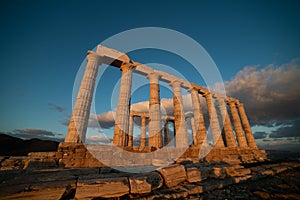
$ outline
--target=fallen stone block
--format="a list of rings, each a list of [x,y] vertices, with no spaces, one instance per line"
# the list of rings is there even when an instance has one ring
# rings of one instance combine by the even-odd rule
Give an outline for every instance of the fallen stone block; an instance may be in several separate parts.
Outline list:
[[[241,169],[236,169],[236,171],[239,175],[240,176],[244,176],[250,174],[251,174],[251,170],[247,168],[239,168]]]
[[[18,199],[27,200],[31,200],[50,199],[60,199],[65,190],[64,188],[50,188],[46,189],[37,191],[29,191],[15,194],[4,197],[1,197],[1,200],[11,200]]]
[[[262,199],[269,199],[270,198],[270,194],[266,193],[268,192],[260,191],[255,191],[252,193]]]
[[[181,187],[187,188],[185,189],[188,191],[189,195],[198,194],[203,193],[204,191],[204,187],[201,185],[194,185],[190,184],[186,184]]]
[[[109,198],[113,198],[122,196],[129,193],[129,185],[128,180],[125,176],[121,178],[110,178],[102,179],[86,180],[88,181],[83,180],[79,180],[76,191],[75,198],[80,199],[89,199],[98,197]]]
[[[188,182],[192,183],[196,182],[200,182],[202,180],[201,177],[201,173],[199,169],[195,167],[191,167],[186,169],[187,178]]]
[[[162,187],[163,183],[163,179],[161,175],[157,172],[150,172],[152,173],[140,174],[135,176],[129,177],[130,189],[130,193],[137,194],[149,193],[153,190]]]
[[[174,165],[170,165],[170,166],[158,169],[158,170],[162,175],[164,179],[165,183],[165,185],[169,188],[173,187],[186,180],[187,180],[186,173],[185,169],[183,165],[175,164]]]
[[[250,175],[245,175],[247,176],[237,177],[233,177],[235,183],[239,183],[239,182],[247,180],[253,177]]]
[[[277,173],[281,173],[287,170],[289,168],[285,167],[277,167],[273,170]]]
[[[265,170],[261,172],[262,175],[273,176],[275,174],[274,171],[270,170]]]
[[[222,179],[226,177],[226,173],[224,168],[222,167],[213,167],[211,171],[210,176],[214,178],[220,178]]]

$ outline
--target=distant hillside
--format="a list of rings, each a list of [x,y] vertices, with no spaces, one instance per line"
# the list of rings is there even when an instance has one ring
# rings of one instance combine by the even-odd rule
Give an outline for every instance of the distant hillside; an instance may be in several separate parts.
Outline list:
[[[55,151],[57,150],[59,142],[52,141],[48,140],[44,140],[36,139],[25,140],[7,135],[5,134],[0,134],[0,155],[3,156],[25,156],[30,152],[38,152]]]

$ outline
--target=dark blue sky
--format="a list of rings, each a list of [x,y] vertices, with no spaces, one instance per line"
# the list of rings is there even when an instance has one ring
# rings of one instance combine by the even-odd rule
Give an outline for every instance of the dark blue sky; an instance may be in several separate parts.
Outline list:
[[[77,71],[85,57],[87,50],[93,49],[100,42],[113,35],[126,30],[141,27],[162,27],[172,29],[186,34],[201,44],[215,61],[225,81],[231,81],[241,69],[247,66],[259,65],[264,66],[271,64],[279,66],[300,57],[300,11],[299,1],[171,1],[58,1],[54,0],[22,1],[0,1],[0,51],[1,55],[0,66],[0,90],[1,94],[0,111],[0,132],[11,132],[15,130],[38,129],[46,130],[59,134],[65,134],[67,127],[61,124],[71,114],[72,100],[72,90]],[[136,54],[135,60],[141,62],[155,61],[151,55],[156,54],[149,54],[149,61],[146,56]],[[112,73],[120,73],[115,69],[111,69]],[[108,111],[101,107],[98,111]]]

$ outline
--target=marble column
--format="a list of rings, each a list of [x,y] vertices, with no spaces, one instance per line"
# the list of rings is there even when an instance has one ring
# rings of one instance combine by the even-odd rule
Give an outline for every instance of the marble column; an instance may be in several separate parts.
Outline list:
[[[235,133],[236,133],[236,137],[238,142],[238,146],[241,147],[245,147],[249,146],[247,144],[246,138],[245,138],[241,123],[238,113],[236,109],[236,103],[235,101],[231,99],[227,99],[227,104],[229,105],[233,121]]]
[[[258,149],[257,145],[254,138],[247,116],[245,111],[244,106],[242,103],[238,103],[237,106],[240,116],[241,120],[244,130],[247,141],[250,148]]]
[[[210,92],[203,94],[206,100],[209,117],[211,132],[212,130],[212,138],[214,143],[214,147],[216,148],[220,148],[224,147],[223,137],[222,139],[222,137],[219,123],[218,118],[212,96]]]
[[[141,130],[140,145],[140,149],[144,149],[146,146],[146,118],[145,116],[141,116],[142,121],[141,124]]]
[[[193,141],[193,145],[195,145],[196,147],[197,143],[195,142],[197,142],[196,135],[197,137],[197,132],[196,128],[195,121],[194,117],[190,117],[191,129],[192,129]]]
[[[164,145],[168,145],[170,142],[169,127],[168,119],[167,121],[166,119],[164,126]]]
[[[196,136],[194,139],[194,145],[199,147],[203,144],[206,144],[207,142],[206,133],[206,129],[203,115],[202,108],[198,91],[196,88],[193,87],[188,90],[191,94],[193,110],[195,125],[195,130],[196,128],[195,134],[196,132]]]
[[[118,106],[116,112],[114,131],[113,144],[119,146],[124,146],[125,144],[125,138],[126,134],[128,134],[129,125],[130,103],[131,92],[132,80],[132,68],[133,68],[131,64],[126,63],[121,66],[120,69],[122,72],[122,76],[120,86],[120,91],[118,99]]]
[[[215,99],[217,99],[223,122],[224,122],[224,129],[226,142],[226,146],[229,147],[235,147],[237,146],[236,141],[234,137],[234,132],[233,134],[232,126],[228,112],[226,106],[225,99],[223,98],[218,97]]]
[[[151,73],[146,77],[149,79],[150,83],[150,89],[149,110],[149,132],[148,130],[149,136],[148,134],[149,142],[149,147],[161,148],[162,146],[162,133],[161,120],[160,99],[160,94],[159,81],[160,75],[156,73]]]
[[[181,85],[182,83],[176,80],[170,83],[173,89],[173,95],[174,113],[175,122],[176,142],[176,147],[179,148],[186,148],[189,146],[188,141],[187,125],[185,119],[184,112],[182,95],[181,90]]]
[[[76,100],[73,110],[66,137],[64,142],[80,143],[85,142],[88,123],[90,113],[90,109],[94,93],[95,83],[96,78],[98,73],[98,69],[100,62],[100,56],[93,52],[89,50],[87,57],[87,63],[86,67],[81,83]]]
[[[133,144],[133,136],[134,122],[134,116],[130,116],[129,127],[128,142],[128,146],[131,146],[132,148]]]

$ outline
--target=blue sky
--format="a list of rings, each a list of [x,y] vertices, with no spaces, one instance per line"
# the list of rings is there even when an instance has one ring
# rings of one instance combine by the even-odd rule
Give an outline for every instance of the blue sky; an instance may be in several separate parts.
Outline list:
[[[76,74],[87,52],[107,38],[120,32],[139,27],[162,27],[172,29],[184,33],[201,44],[214,60],[231,93],[243,100],[248,108],[251,122],[255,130],[262,145],[299,145],[300,135],[293,132],[287,137],[278,132],[285,127],[291,129],[282,131],[286,133],[299,125],[300,114],[299,109],[289,109],[288,105],[299,106],[297,98],[289,100],[278,95],[270,100],[263,101],[257,96],[262,95],[273,97],[274,93],[299,96],[299,91],[296,83],[299,70],[300,44],[299,1],[162,1],[86,1],[52,1],[48,0],[38,1],[12,1],[0,1],[0,50],[1,54],[0,65],[0,90],[1,94],[0,111],[0,132],[26,137],[36,136],[41,138],[54,137],[62,137],[68,131],[64,123],[71,113],[72,105],[72,92]],[[144,63],[159,62],[176,67],[178,63],[184,64],[184,61],[176,59],[172,60],[173,56],[167,53],[154,51],[132,53],[134,60]],[[238,86],[242,85],[240,81],[249,75],[253,76],[249,81],[252,85],[244,90],[237,90]],[[263,80],[259,85],[266,85],[260,91],[267,90],[259,94],[253,94],[251,88],[256,87],[255,78]],[[116,69],[109,69],[107,79],[116,81],[120,76],[120,72]],[[106,104],[98,107],[97,112],[101,113],[108,111]],[[99,88],[96,94],[107,94],[109,88]],[[148,96],[143,96],[141,91],[141,95],[135,94],[137,100],[146,100]],[[247,91],[250,95],[246,98],[242,91]],[[258,103],[250,100],[258,98]],[[171,94],[165,91],[166,98]]]

